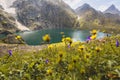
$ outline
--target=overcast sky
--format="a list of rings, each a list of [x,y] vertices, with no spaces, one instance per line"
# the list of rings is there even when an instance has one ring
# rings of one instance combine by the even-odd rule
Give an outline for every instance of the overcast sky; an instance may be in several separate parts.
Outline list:
[[[109,6],[113,4],[120,10],[120,0],[62,0],[64,1],[68,4],[74,9],[75,9],[80,6],[84,4],[84,3],[88,3],[89,4],[97,10],[103,11],[109,7]]]

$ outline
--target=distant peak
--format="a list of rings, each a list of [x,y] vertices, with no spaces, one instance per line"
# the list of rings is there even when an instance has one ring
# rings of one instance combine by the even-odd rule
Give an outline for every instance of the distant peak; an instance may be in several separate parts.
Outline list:
[[[114,4],[113,4],[106,10],[114,10],[118,11],[118,10]]]
[[[120,14],[120,12],[113,3],[109,8],[104,11],[104,13],[108,13],[115,14]]]
[[[90,7],[90,5],[86,3],[85,2],[82,6],[86,7]]]
[[[108,8],[112,9],[116,9],[115,5],[113,4]]]

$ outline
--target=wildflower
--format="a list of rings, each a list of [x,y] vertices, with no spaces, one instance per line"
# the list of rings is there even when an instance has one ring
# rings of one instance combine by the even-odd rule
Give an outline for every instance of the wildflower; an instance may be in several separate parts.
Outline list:
[[[62,38],[62,42],[65,42],[65,38]]]
[[[90,32],[92,35],[96,35],[97,34],[97,30],[93,30]]]
[[[59,57],[62,58],[63,57],[63,53],[59,53]]]
[[[19,39],[23,38],[20,36],[16,36],[15,39],[19,40]]]
[[[78,61],[75,59],[73,59],[73,63],[76,63]]]
[[[10,57],[11,55],[12,57],[12,50],[9,50],[8,52]]]
[[[72,42],[72,39],[70,37],[66,37],[66,42],[70,44],[71,46]]]
[[[62,42],[66,42],[64,43],[68,46],[69,44],[71,47],[72,42],[73,42],[71,38],[69,37],[65,37],[67,38],[62,38]]]
[[[96,47],[95,49],[98,53],[99,51],[100,53],[101,49],[100,47]]]
[[[66,37],[66,41],[69,42],[71,41],[71,38],[70,37]]]
[[[85,47],[86,46],[82,45],[78,47],[78,51],[83,51]]]
[[[53,70],[49,69],[46,71],[48,75],[52,75],[52,71]]]
[[[47,34],[42,37],[45,42],[50,42],[50,38],[51,39],[49,35]]]
[[[119,47],[119,41],[117,39],[116,43],[116,47]]]
[[[96,39],[97,35],[93,35],[89,38],[93,40]]]
[[[87,41],[91,40],[91,35],[87,37]]]
[[[53,47],[53,45],[48,45],[48,49],[52,49]]]
[[[68,46],[69,49],[71,47],[69,43]]]
[[[89,59],[91,55],[89,54],[91,53],[86,53],[84,56],[85,59]]]
[[[47,65],[49,61],[47,58],[45,62]]]
[[[78,59],[79,61],[79,56],[74,56],[72,59],[73,63],[77,63]]]

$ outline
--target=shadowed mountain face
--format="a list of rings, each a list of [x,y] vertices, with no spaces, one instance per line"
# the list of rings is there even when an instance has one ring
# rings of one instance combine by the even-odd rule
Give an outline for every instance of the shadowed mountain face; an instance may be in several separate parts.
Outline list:
[[[115,14],[120,14],[120,11],[113,5],[111,5],[108,9],[104,11],[104,13],[108,13]]]
[[[18,17],[18,20],[23,24],[27,26],[33,30],[41,29],[50,28],[61,28],[65,27],[67,28],[71,28],[75,26],[76,18],[76,16],[73,10],[66,4],[61,0],[62,1],[58,0],[16,0],[18,1],[14,2],[14,5],[13,5],[16,9]]]

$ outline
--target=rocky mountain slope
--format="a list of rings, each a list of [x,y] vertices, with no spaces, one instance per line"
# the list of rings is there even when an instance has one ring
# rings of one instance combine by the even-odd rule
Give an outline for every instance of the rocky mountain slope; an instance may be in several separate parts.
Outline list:
[[[15,0],[11,2],[14,2],[12,6],[10,7],[14,7],[16,10],[16,15],[11,15],[4,11],[4,10],[1,5],[0,7],[0,30],[4,30],[13,31],[19,30],[17,28],[16,20],[18,21],[29,28],[29,29],[34,30],[44,29],[53,28],[75,28],[92,29],[94,28],[99,29],[107,29],[114,30],[119,28],[120,24],[120,19],[119,10],[113,5],[110,6],[106,11],[102,12],[98,11],[93,8],[88,4],[85,3],[85,4],[77,8],[75,11],[72,9],[65,3],[61,0]],[[15,19],[11,16],[16,16],[17,14],[17,19],[16,19]],[[19,27],[21,27],[20,25]]]
[[[5,12],[2,6],[0,8],[0,33],[3,33],[4,31],[15,32],[17,30],[18,30],[16,26],[14,17],[12,17],[9,13]]]
[[[76,23],[76,18],[77,18],[73,10],[66,4],[61,0],[18,0],[14,2],[13,7],[15,7],[17,12],[18,18],[19,21],[26,26],[27,26],[33,30],[41,29],[52,28],[64,28],[62,27],[70,28],[74,27]]]
[[[93,8],[88,4],[85,4],[81,6],[76,9],[75,11],[79,18],[80,26],[80,28],[85,29],[90,29],[97,28],[95,29],[105,30],[105,29],[109,31],[119,32],[120,28],[120,17],[118,13],[114,14],[115,13],[106,12],[106,13],[98,11]],[[115,8],[111,10],[111,12],[113,12],[117,10],[118,10],[118,9],[114,7],[116,6],[111,5]],[[106,10],[107,11],[109,8]]]

